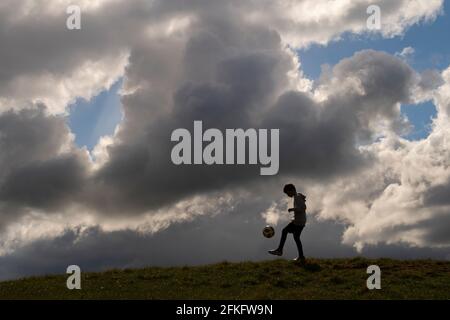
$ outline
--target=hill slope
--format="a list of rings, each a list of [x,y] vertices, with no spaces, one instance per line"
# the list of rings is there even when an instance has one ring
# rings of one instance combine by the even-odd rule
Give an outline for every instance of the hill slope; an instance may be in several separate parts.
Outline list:
[[[404,261],[385,259],[371,260],[360,258],[352,259],[311,259],[306,266],[300,267],[290,261],[282,260],[259,262],[229,263],[225,262],[208,266],[160,268],[154,267],[139,269],[112,270],[100,273],[82,273],[82,290],[67,290],[66,285],[67,275],[30,278],[14,281],[0,282],[0,299],[177,299],[450,299],[450,262],[427,260]],[[366,268],[373,264],[380,266],[382,272],[381,279],[381,290],[368,290],[366,286],[367,275]]]

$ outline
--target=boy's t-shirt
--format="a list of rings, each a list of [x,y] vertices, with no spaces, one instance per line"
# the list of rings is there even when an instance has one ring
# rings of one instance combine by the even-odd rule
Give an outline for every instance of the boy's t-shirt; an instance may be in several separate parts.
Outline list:
[[[306,198],[303,194],[299,193],[298,194],[294,196],[293,203],[293,208],[295,209],[294,214],[294,219],[291,221],[295,224],[304,226],[306,223]]]

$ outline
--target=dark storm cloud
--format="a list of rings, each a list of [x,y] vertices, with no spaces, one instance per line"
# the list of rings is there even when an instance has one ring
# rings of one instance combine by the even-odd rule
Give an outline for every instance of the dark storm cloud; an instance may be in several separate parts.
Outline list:
[[[11,169],[26,164],[49,159],[55,155],[68,140],[69,130],[63,118],[45,115],[45,106],[40,105],[37,109],[31,110],[23,110],[19,112],[15,112],[11,111],[0,114],[0,163],[1,167],[0,176],[4,176]]]
[[[4,202],[8,205],[31,207],[43,210],[49,210],[63,207],[67,205],[67,201],[73,200],[83,187],[85,170],[82,162],[72,155],[66,155],[61,157],[38,163],[34,163],[17,169],[13,171],[8,175],[0,188],[0,202]]]
[[[435,219],[431,219],[426,221],[421,225],[418,226],[418,229],[426,232],[425,238],[428,242],[436,246],[447,246],[450,241],[450,215],[448,214],[449,210],[447,206],[447,209],[441,213],[441,216]]]
[[[444,184],[436,185],[436,186],[429,188],[423,196],[425,205],[430,206],[446,206],[450,205],[450,182],[446,184]]]
[[[224,44],[218,44],[224,35],[220,33],[209,39],[215,43],[208,68],[218,72],[203,79],[204,75],[200,70],[198,79],[187,78],[173,90],[173,103],[160,112],[160,106],[156,106],[156,113],[150,116],[152,94],[159,97],[152,89],[139,91],[124,98],[125,120],[118,135],[118,143],[108,149],[110,160],[98,173],[92,182],[101,195],[92,199],[104,204],[106,197],[118,203],[112,206],[118,210],[137,213],[176,201],[198,193],[244,187],[246,183],[264,180],[258,174],[258,168],[249,166],[176,166],[171,163],[170,154],[173,145],[170,141],[170,133],[177,128],[186,128],[192,131],[194,120],[203,120],[204,129],[211,128],[280,128],[280,176],[289,175],[319,179],[327,179],[340,174],[351,172],[370,162],[356,149],[356,143],[363,138],[370,143],[374,130],[371,123],[381,119],[389,122],[394,130],[400,130],[403,123],[396,103],[408,101],[415,74],[404,62],[387,54],[373,51],[363,51],[337,65],[333,70],[330,79],[325,79],[321,85],[344,83],[350,78],[356,79],[361,87],[362,92],[358,92],[349,87],[331,92],[327,100],[321,103],[316,102],[306,93],[291,91],[283,91],[283,84],[287,84],[286,73],[293,67],[291,57],[283,50],[278,37],[267,31],[266,48],[255,50],[233,48],[233,58],[218,58],[227,54],[216,55],[217,48],[230,49]],[[189,50],[180,60],[189,67],[193,41],[188,41]],[[197,49],[206,57],[209,46],[202,47]],[[148,53],[139,60],[152,59]],[[108,185],[106,194],[99,185]],[[240,43],[237,35],[233,35],[234,42]],[[215,65],[211,64],[212,59],[217,60]],[[273,105],[267,103],[273,99]],[[265,177],[266,183],[271,178]]]
[[[2,213],[0,221],[0,226],[4,227],[8,221],[20,218],[28,208],[44,210],[49,213],[55,210],[64,210],[69,202],[73,201],[85,183],[87,168],[87,157],[81,151],[74,149],[70,140],[69,131],[64,118],[57,116],[50,116],[45,114],[45,107],[41,105],[36,109],[29,109],[16,112],[12,111],[0,114],[0,165],[2,169],[0,173],[0,206]]]

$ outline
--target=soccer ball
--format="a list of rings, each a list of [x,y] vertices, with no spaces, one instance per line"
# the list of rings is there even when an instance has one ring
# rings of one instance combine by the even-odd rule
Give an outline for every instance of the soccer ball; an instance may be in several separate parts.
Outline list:
[[[273,227],[268,225],[269,226],[267,226],[263,229],[263,233],[264,237],[269,238],[273,237],[275,233],[275,231]]]

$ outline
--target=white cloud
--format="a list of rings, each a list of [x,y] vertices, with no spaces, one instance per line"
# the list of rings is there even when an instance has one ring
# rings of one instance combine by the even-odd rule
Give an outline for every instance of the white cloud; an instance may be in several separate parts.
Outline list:
[[[450,247],[449,238],[437,233],[436,228],[442,218],[441,228],[449,228],[448,222],[450,203],[434,203],[428,200],[434,192],[434,188],[448,185],[450,181],[450,122],[445,112],[439,112],[433,124],[431,134],[426,138],[419,141],[408,141],[395,136],[390,136],[363,149],[376,159],[373,166],[368,167],[363,171],[338,180],[331,184],[310,189],[314,197],[322,197],[316,204],[319,208],[319,216],[325,219],[336,219],[346,222],[349,226],[343,236],[344,243],[352,244],[360,250],[367,245],[402,243],[420,247]],[[435,93],[439,110],[445,110],[449,103],[445,98],[449,79]],[[444,78],[450,68],[443,72]]]
[[[339,39],[343,33],[348,32],[355,34],[371,33],[366,24],[368,17],[366,10],[370,5],[378,5],[381,10],[381,29],[377,32],[386,37],[392,37],[401,35],[411,26],[422,21],[434,20],[441,11],[443,0],[401,0],[397,1],[383,0],[374,1],[370,0],[317,1],[313,0],[297,1],[288,0],[276,1],[265,0],[263,5],[247,15],[250,20],[272,26],[279,31],[283,38],[292,45],[302,47],[315,43],[326,44],[330,41]]]
[[[48,72],[44,72],[39,74],[18,76],[11,80],[2,90],[4,92],[0,97],[0,113],[9,110],[19,110],[32,107],[37,104],[44,104],[47,108],[47,112],[51,114],[64,114],[68,112],[67,107],[71,104],[78,98],[89,100],[103,90],[108,90],[115,81],[123,75],[127,60],[127,55],[124,54],[116,57],[107,57],[95,62],[87,61],[68,74],[55,74]]]
[[[400,52],[396,52],[395,55],[406,60],[410,60],[413,56],[415,52],[415,49],[411,47],[406,47]]]

